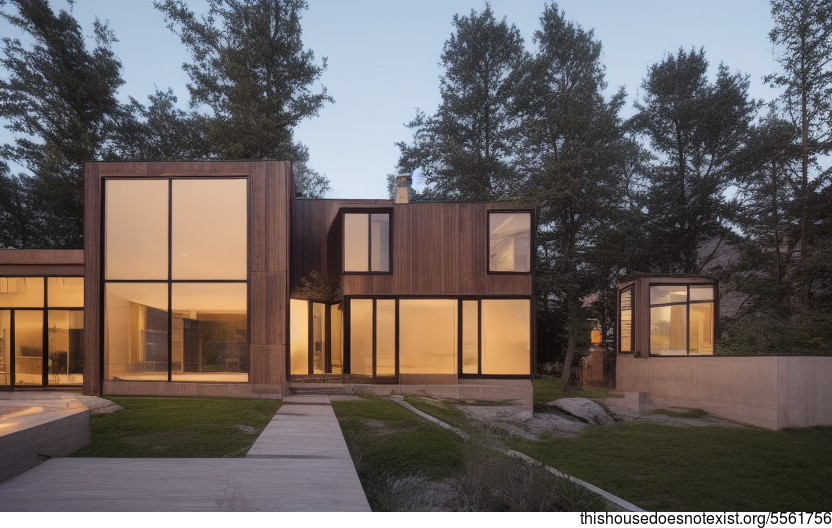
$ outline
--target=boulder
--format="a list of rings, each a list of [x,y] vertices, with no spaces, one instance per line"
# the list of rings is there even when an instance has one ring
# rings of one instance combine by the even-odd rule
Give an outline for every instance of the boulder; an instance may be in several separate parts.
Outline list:
[[[593,400],[585,398],[562,398],[547,403],[547,405],[555,407],[581,420],[591,424],[600,425],[608,425],[614,423],[614,419],[609,414],[603,406]]]

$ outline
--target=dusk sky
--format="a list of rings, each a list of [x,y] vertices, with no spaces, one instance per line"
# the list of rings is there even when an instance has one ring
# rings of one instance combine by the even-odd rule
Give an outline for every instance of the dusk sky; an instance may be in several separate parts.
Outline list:
[[[452,18],[455,13],[468,15],[472,9],[481,11],[486,3],[472,0],[427,0],[420,2],[384,0],[309,0],[309,9],[302,17],[304,47],[314,50],[317,63],[326,55],[329,65],[315,89],[323,84],[336,102],[323,108],[318,117],[306,120],[295,130],[295,137],[309,147],[311,167],[327,175],[333,188],[328,198],[386,198],[386,174],[394,172],[398,158],[397,141],[410,141],[411,131],[404,126],[420,109],[432,114],[440,102],[438,87],[442,69],[439,65],[441,48],[453,31]],[[669,2],[665,0],[563,0],[557,4],[567,17],[586,29],[595,28],[595,38],[602,40],[609,95],[623,84],[629,96],[623,116],[631,115],[633,102],[649,66],[681,48],[704,47],[709,62],[712,80],[719,62],[750,75],[750,95],[757,99],[772,100],[779,93],[763,84],[762,77],[778,70],[767,35],[772,26],[768,0],[699,0],[695,2]],[[163,15],[152,7],[152,1],[77,0],[73,13],[88,34],[92,34],[92,22],[96,16],[107,21],[119,40],[113,50],[122,62],[125,84],[118,94],[125,100],[131,95],[143,102],[154,89],[173,89],[183,107],[188,104],[187,77],[180,66],[191,58],[176,36],[166,28]],[[496,0],[491,3],[495,16],[517,26],[529,50],[534,50],[533,34],[538,28],[544,1]],[[0,35],[15,34],[5,21],[0,21]],[[65,2],[52,0],[53,9],[68,8]],[[0,143],[10,140],[6,130],[0,131]],[[190,3],[195,10],[205,9],[203,1]]]

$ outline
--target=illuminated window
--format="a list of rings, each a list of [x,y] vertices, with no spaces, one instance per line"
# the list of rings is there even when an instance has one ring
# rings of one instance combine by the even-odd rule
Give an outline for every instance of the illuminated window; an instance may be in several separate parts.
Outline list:
[[[104,326],[105,338],[105,380],[247,382],[249,369],[247,325],[248,221],[247,179],[241,178],[172,178],[159,179],[128,179],[114,178],[105,180],[105,258],[104,262],[105,294]]]
[[[295,299],[290,299],[290,373],[296,375],[342,373],[342,312],[340,303],[334,304]]]
[[[355,273],[385,273],[390,272],[390,213],[345,213],[343,217],[344,235],[344,271]]]
[[[457,309],[458,301],[454,299],[401,299],[400,304],[400,336],[399,340],[400,360],[400,373],[405,374],[457,374]]]
[[[633,290],[632,286],[620,291],[619,308],[619,353],[633,353],[632,327],[633,321],[632,298]]]
[[[656,356],[713,355],[714,329],[714,289],[712,285],[658,285],[650,287],[650,354]]]
[[[489,272],[510,272],[527,273],[531,271],[531,212],[489,212],[488,216],[489,232]]]
[[[530,301],[526,299],[482,299],[481,304],[481,339],[482,343],[481,362],[481,375],[530,375]]]

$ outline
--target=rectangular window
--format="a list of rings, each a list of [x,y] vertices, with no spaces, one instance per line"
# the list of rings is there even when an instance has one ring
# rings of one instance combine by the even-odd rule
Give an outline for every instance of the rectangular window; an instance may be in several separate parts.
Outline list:
[[[345,213],[343,217],[344,235],[343,241],[344,261],[344,271],[348,273],[385,273],[390,272],[390,213]]]
[[[373,299],[351,299],[350,304],[350,373],[355,374],[373,376]]]
[[[396,315],[395,300],[389,299],[377,299],[376,304],[376,376],[396,376],[395,365],[396,343],[395,325]]]
[[[0,307],[44,307],[44,277],[0,277]]]
[[[650,285],[650,354],[656,356],[713,355],[714,325],[715,316],[714,309],[714,287],[710,285]]]
[[[105,338],[105,380],[248,382],[248,213],[247,180],[243,178],[171,178],[162,179],[131,179],[111,178],[105,180],[105,311],[103,315]],[[66,291],[57,303],[70,302],[70,292]]]
[[[83,308],[84,290],[84,281],[83,277],[48,277],[47,283],[48,307],[74,307]]]
[[[400,373],[405,374],[456,374],[457,367],[457,299],[400,299],[400,337],[399,341]]]
[[[9,386],[11,383],[11,375],[10,371],[11,365],[11,334],[12,330],[11,321],[11,310],[0,310],[0,386]]]
[[[308,348],[309,328],[308,301],[295,299],[290,299],[290,362],[292,375],[308,375]]]
[[[43,310],[16,310],[14,322],[15,352],[15,386],[43,385],[43,320],[44,314]]]
[[[629,287],[621,291],[620,296],[619,315],[619,353],[633,353],[632,330],[633,319],[632,300],[633,288]]]
[[[527,273],[531,271],[531,212],[489,212],[488,216],[489,232],[489,272],[508,272]]]
[[[479,302],[475,300],[471,301],[466,300],[462,302],[462,374],[479,374]]]
[[[482,351],[481,360],[481,373],[487,375],[530,375],[530,301],[525,299],[509,300],[505,299],[493,300],[484,298],[481,302],[482,317],[481,328]]]
[[[81,385],[83,381],[84,343],[83,328],[84,330],[83,311],[79,310],[48,310],[48,359],[49,384],[68,385]]]

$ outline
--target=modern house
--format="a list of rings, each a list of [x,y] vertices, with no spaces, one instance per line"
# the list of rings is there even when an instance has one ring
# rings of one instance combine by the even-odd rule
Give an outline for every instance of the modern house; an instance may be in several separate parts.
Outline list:
[[[296,383],[330,383],[351,391],[422,393],[446,397],[509,400],[531,407],[534,356],[533,247],[534,211],[504,203],[408,203],[404,180],[397,201],[298,199],[289,162],[242,161],[234,162],[151,162],[87,163],[85,178],[85,247],[83,252],[0,250],[0,389],[81,385],[86,395],[195,395],[281,397]],[[315,277],[342,288],[336,293],[301,287]]]

